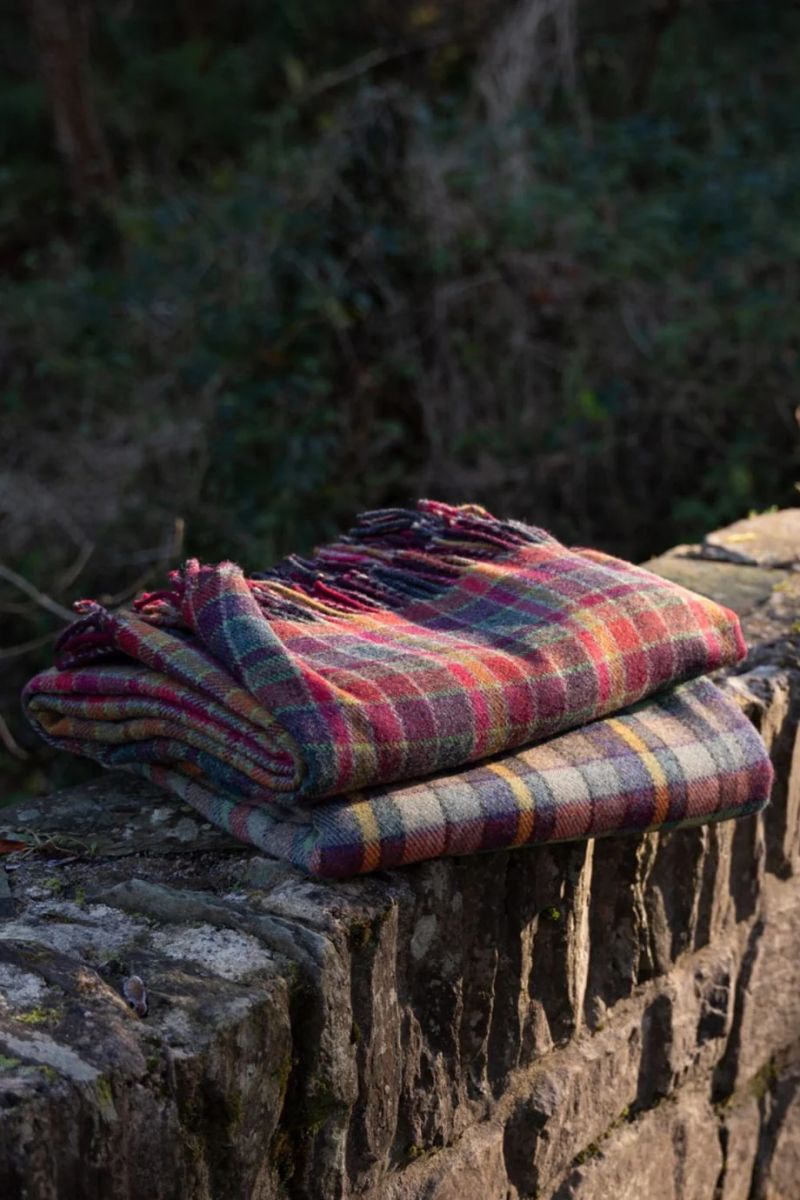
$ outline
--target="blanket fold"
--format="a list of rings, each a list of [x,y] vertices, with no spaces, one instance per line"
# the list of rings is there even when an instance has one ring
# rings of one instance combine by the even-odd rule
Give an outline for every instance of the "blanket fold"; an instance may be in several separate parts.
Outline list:
[[[567,548],[541,529],[495,518],[478,506],[421,501],[414,510],[384,510],[363,515],[351,532],[309,559],[292,556],[270,571],[248,577],[231,562],[208,567],[192,561],[171,576],[169,588],[141,596],[130,610],[110,612],[90,600],[77,604],[79,617],[59,641],[55,668],[39,674],[26,687],[23,704],[36,729],[53,744],[112,765],[167,779],[175,791],[189,783],[234,805],[262,806],[277,819],[305,819],[310,806],[323,799],[465,766],[596,721],[676,684],[738,661],[746,651],[737,619],[729,610],[663,579],[598,551]]]
[[[149,778],[181,796],[207,818],[243,840],[320,878],[340,878],[444,856],[466,855],[505,848],[685,826],[745,816],[758,811],[768,800],[774,772],[762,740],[735,700],[706,679],[698,679],[682,685],[623,713],[472,767],[398,785],[379,787],[282,816],[268,806],[239,803],[163,766],[143,771]]]

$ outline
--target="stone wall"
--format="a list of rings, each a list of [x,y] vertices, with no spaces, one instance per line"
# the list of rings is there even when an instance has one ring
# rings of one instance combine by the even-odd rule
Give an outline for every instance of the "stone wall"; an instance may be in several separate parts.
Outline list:
[[[0,811],[6,835],[36,841],[34,853],[5,855],[0,873],[0,1196],[30,1200],[270,1200],[279,1198],[395,1200],[794,1200],[800,1196],[800,769],[795,742],[800,705],[798,511],[759,518],[656,560],[652,567],[738,608],[754,650],[729,685],[765,735],[779,772],[773,802],[762,816],[734,824],[430,863],[339,885],[317,884],[234,843],[166,796],[125,777],[103,776],[86,787]],[[145,981],[150,1009],[141,1017],[121,997],[124,980],[135,973]]]

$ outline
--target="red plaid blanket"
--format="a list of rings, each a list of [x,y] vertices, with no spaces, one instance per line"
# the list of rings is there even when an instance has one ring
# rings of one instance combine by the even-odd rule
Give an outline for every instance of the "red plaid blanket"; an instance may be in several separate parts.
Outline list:
[[[147,774],[162,769],[230,799],[284,810],[305,802],[462,766],[596,720],[686,679],[737,661],[745,651],[737,618],[728,610],[646,571],[596,551],[566,548],[542,530],[493,517],[481,508],[421,501],[415,510],[385,510],[364,515],[350,533],[309,560],[292,556],[271,571],[248,576],[232,563],[204,567],[191,560],[164,591],[143,595],[129,611],[109,612],[91,601],[79,604],[80,617],[60,640],[56,667],[35,677],[25,691],[26,712],[43,735],[62,748]]]

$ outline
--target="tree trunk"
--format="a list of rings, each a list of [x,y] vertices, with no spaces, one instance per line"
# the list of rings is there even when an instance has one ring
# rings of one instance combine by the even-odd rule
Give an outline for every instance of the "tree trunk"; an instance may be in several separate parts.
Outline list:
[[[648,14],[646,35],[644,45],[641,51],[630,94],[628,108],[629,113],[637,113],[645,106],[649,92],[652,79],[656,69],[662,38],[681,10],[683,0],[661,0],[653,6]]]
[[[89,41],[90,7],[88,0],[27,0],[30,23],[38,57],[39,69],[52,114],[57,146],[66,166],[74,199],[80,207],[111,193],[115,184],[113,168],[102,128],[94,105],[90,81]]]

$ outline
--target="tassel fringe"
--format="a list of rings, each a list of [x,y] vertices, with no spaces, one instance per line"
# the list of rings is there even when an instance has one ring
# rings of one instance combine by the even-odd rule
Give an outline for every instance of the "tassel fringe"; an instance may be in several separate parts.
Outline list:
[[[246,580],[266,619],[313,620],[383,609],[396,610],[414,602],[434,598],[447,588],[471,562],[491,561],[526,545],[554,544],[554,539],[543,530],[514,521],[500,521],[478,505],[453,506],[436,501],[420,500],[416,509],[389,508],[362,513],[353,528],[336,542],[320,548],[311,559],[292,554],[267,571],[251,573]],[[57,660],[62,667],[83,660],[97,661],[109,643],[109,612],[94,601],[84,600],[74,604],[79,619],[63,633],[56,646]],[[188,577],[200,568],[196,560],[189,560],[182,569],[170,572],[168,588],[142,594],[132,604],[133,611],[154,624],[185,628],[181,612]]]

